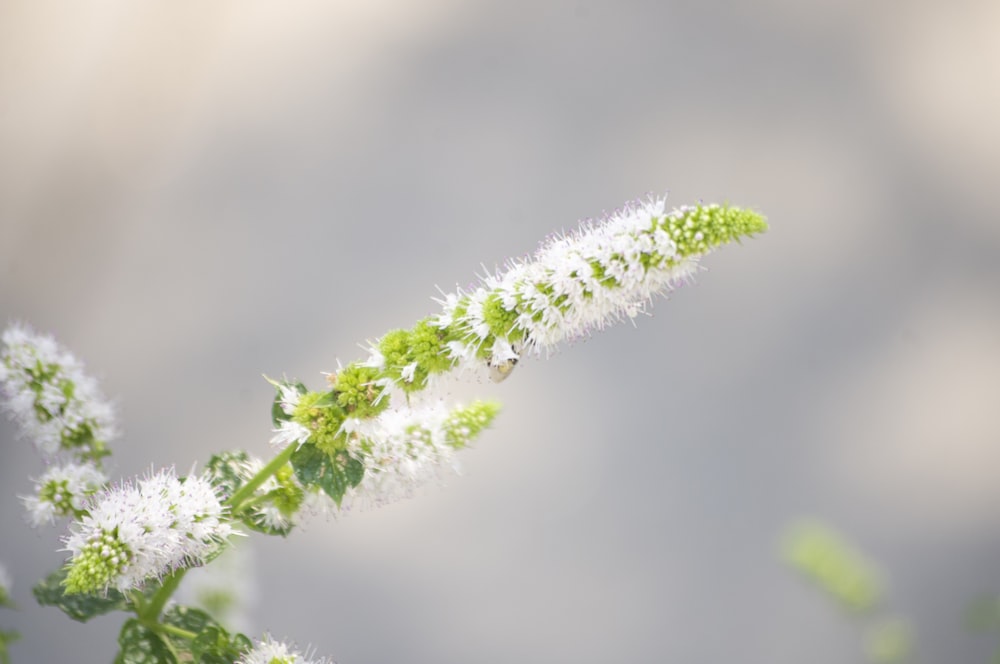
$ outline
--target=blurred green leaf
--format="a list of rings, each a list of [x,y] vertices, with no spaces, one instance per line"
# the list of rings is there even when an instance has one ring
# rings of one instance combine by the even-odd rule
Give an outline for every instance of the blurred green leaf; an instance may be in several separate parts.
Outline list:
[[[873,566],[843,538],[831,528],[817,522],[811,521],[798,523],[789,529],[784,541],[783,554],[785,561],[809,578],[851,612],[864,612],[874,607],[881,597],[881,582]]]
[[[966,609],[964,615],[964,624],[970,631],[977,632],[995,631],[1000,629],[1000,596],[983,596],[972,601]]]
[[[45,606],[55,606],[59,608],[71,618],[81,622],[85,622],[94,617],[108,613],[112,611],[126,609],[128,605],[126,598],[115,589],[108,589],[103,595],[91,594],[66,594],[63,584],[67,571],[64,567],[50,574],[33,587],[33,593],[39,604]]]
[[[195,661],[201,664],[230,664],[238,659],[252,647],[251,640],[243,634],[230,635],[226,630],[218,626],[211,626],[205,628],[191,644],[191,651]]]
[[[9,630],[0,630],[0,664],[10,664],[10,659],[7,645],[20,639],[20,635],[17,631]]]
[[[869,660],[876,664],[897,664],[906,660],[912,652],[912,632],[909,626],[905,621],[895,618],[880,620],[870,631],[866,641],[866,650]]]

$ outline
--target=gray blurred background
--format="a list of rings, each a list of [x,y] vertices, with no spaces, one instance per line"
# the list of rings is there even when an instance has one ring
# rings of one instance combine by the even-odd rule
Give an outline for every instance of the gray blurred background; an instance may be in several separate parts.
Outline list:
[[[463,453],[464,474],[409,501],[327,522],[320,518],[286,540],[248,537],[260,572],[253,626],[349,664],[396,662],[861,662],[860,628],[777,560],[781,533],[798,516],[816,516],[841,530],[882,566],[892,611],[913,621],[922,662],[985,662],[996,645],[990,636],[968,636],[960,620],[976,594],[1000,591],[1000,222],[995,189],[1000,177],[1000,3],[983,1],[541,2],[7,2],[0,3],[0,317],[51,332],[79,355],[118,404],[125,436],[114,445],[116,472],[125,477],[173,463],[183,473],[218,450],[242,447],[266,455],[272,390],[260,374],[295,376],[318,388],[323,372],[362,356],[357,344],[437,310],[430,297],[535,247],[546,235],[651,191],[669,191],[671,204],[729,201],[767,214],[770,233],[709,257],[697,283],[655,303],[654,314],[523,365],[503,385],[473,385],[468,394],[501,398],[506,410],[473,450]],[[43,468],[31,449],[3,422],[0,559],[12,573],[20,612],[0,611],[0,626],[22,631],[13,662],[109,662],[122,615],[82,625],[34,604],[29,587],[63,560],[56,528],[36,533],[24,525],[18,500]]]

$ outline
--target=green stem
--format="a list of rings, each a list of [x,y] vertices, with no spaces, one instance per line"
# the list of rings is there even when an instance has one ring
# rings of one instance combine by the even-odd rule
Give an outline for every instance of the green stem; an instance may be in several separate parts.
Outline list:
[[[146,603],[145,597],[139,590],[131,590],[128,594],[134,607],[136,615],[142,615],[145,609]]]
[[[266,493],[262,495],[258,495],[243,501],[240,506],[241,511],[251,509],[257,505],[266,503],[269,499]]]
[[[237,512],[248,497],[252,495],[254,491],[286,464],[298,446],[294,444],[290,444],[277,455],[254,476],[232,495],[226,502],[233,513]]]
[[[144,606],[139,615],[140,620],[146,623],[156,623],[164,607],[171,596],[179,585],[187,570],[185,567],[174,571],[166,577],[160,587],[150,599],[149,603]]]

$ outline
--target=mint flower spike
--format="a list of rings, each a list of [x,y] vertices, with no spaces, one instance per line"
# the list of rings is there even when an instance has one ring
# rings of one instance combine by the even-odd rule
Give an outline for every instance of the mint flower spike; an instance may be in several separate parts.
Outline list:
[[[180,480],[170,468],[136,482],[125,483],[107,490],[93,501],[86,516],[71,525],[71,534],[63,541],[72,555],[67,565],[66,589],[68,593],[95,593],[113,587],[121,591],[138,588],[148,580],[161,578],[176,569],[203,564],[218,552],[233,531],[215,488],[205,478],[194,476]]]
[[[50,467],[36,482],[36,490],[34,495],[21,497],[26,509],[29,524],[35,528],[45,524],[53,524],[57,517],[67,517],[76,518],[82,516],[88,499],[108,482],[108,478],[103,471],[90,462],[84,463],[69,462],[65,464]]]
[[[438,324],[449,330],[451,355],[461,364],[480,364],[485,359],[490,367],[510,367],[524,350],[548,351],[560,343],[581,338],[625,318],[634,318],[655,295],[666,293],[686,281],[699,269],[699,258],[724,244],[768,229],[762,216],[743,209],[714,205],[677,208],[667,215],[663,197],[631,203],[597,223],[585,223],[578,232],[554,238],[542,246],[530,261],[511,262],[505,272],[484,278],[482,285],[468,294],[458,293],[447,298]]]
[[[31,440],[44,459],[51,460],[61,451],[70,453],[79,459],[98,461],[109,453],[105,445],[117,435],[113,408],[100,392],[95,380],[85,374],[82,364],[50,336],[37,334],[26,326],[12,324],[2,334],[3,349],[0,353],[0,390],[5,408],[19,427],[22,436]]]
[[[764,217],[754,212],[729,206],[701,205],[665,211],[664,197],[632,202],[598,222],[585,222],[577,232],[551,238],[529,259],[509,262],[504,271],[483,277],[481,285],[469,291],[443,294],[441,314],[424,320],[410,330],[394,330],[371,345],[365,366],[379,371],[378,386],[394,386],[408,393],[429,387],[437,375],[456,370],[488,368],[493,381],[505,380],[525,351],[548,352],[563,341],[577,340],[620,320],[635,317],[656,294],[664,294],[689,280],[699,268],[700,258],[724,244],[768,230]]]
[[[365,420],[352,418],[344,421],[351,434],[347,450],[350,456],[361,461],[365,471],[360,484],[347,493],[349,503],[363,507],[375,507],[411,496],[417,487],[441,477],[445,471],[458,472],[459,467],[455,452],[470,445],[480,432],[492,423],[499,411],[499,404],[478,401],[466,406],[447,407],[442,403],[388,410],[374,418]]]

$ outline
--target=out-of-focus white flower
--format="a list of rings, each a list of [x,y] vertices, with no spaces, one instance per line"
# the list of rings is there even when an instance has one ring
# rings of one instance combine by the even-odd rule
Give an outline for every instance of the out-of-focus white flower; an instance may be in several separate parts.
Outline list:
[[[72,556],[68,564],[67,592],[94,592],[114,587],[121,591],[139,587],[147,580],[160,577],[182,567],[197,566],[217,550],[233,532],[215,489],[204,477],[189,477],[181,481],[170,468],[135,482],[123,483],[95,497],[83,518],[73,524],[65,543]]]
[[[440,477],[443,471],[458,472],[458,465],[455,452],[470,443],[480,431],[490,424],[500,409],[494,403],[476,402],[468,406],[460,406],[449,409],[439,402],[414,408],[409,407],[386,411],[369,420],[349,420],[354,435],[348,447],[348,454],[361,461],[364,467],[364,475],[359,485],[347,493],[351,503],[379,505],[410,496],[415,488]]]
[[[87,500],[107,483],[108,479],[104,472],[91,463],[80,463],[71,462],[51,467],[36,481],[36,491],[34,495],[22,497],[27,513],[29,523],[36,528],[41,525],[54,523],[55,518],[67,516],[72,517],[79,516],[84,509]]]
[[[274,640],[268,635],[255,643],[252,649],[237,660],[237,664],[333,664],[333,661],[326,658],[312,659],[310,655],[298,651],[292,646]]]
[[[116,436],[113,408],[100,392],[95,380],[84,373],[83,365],[49,336],[34,333],[26,326],[15,324],[7,328],[2,335],[3,348],[0,354],[0,386],[5,408],[19,427],[22,436],[31,440],[44,458],[51,459],[60,451],[70,451],[75,457],[98,459],[106,453],[106,444]]]

